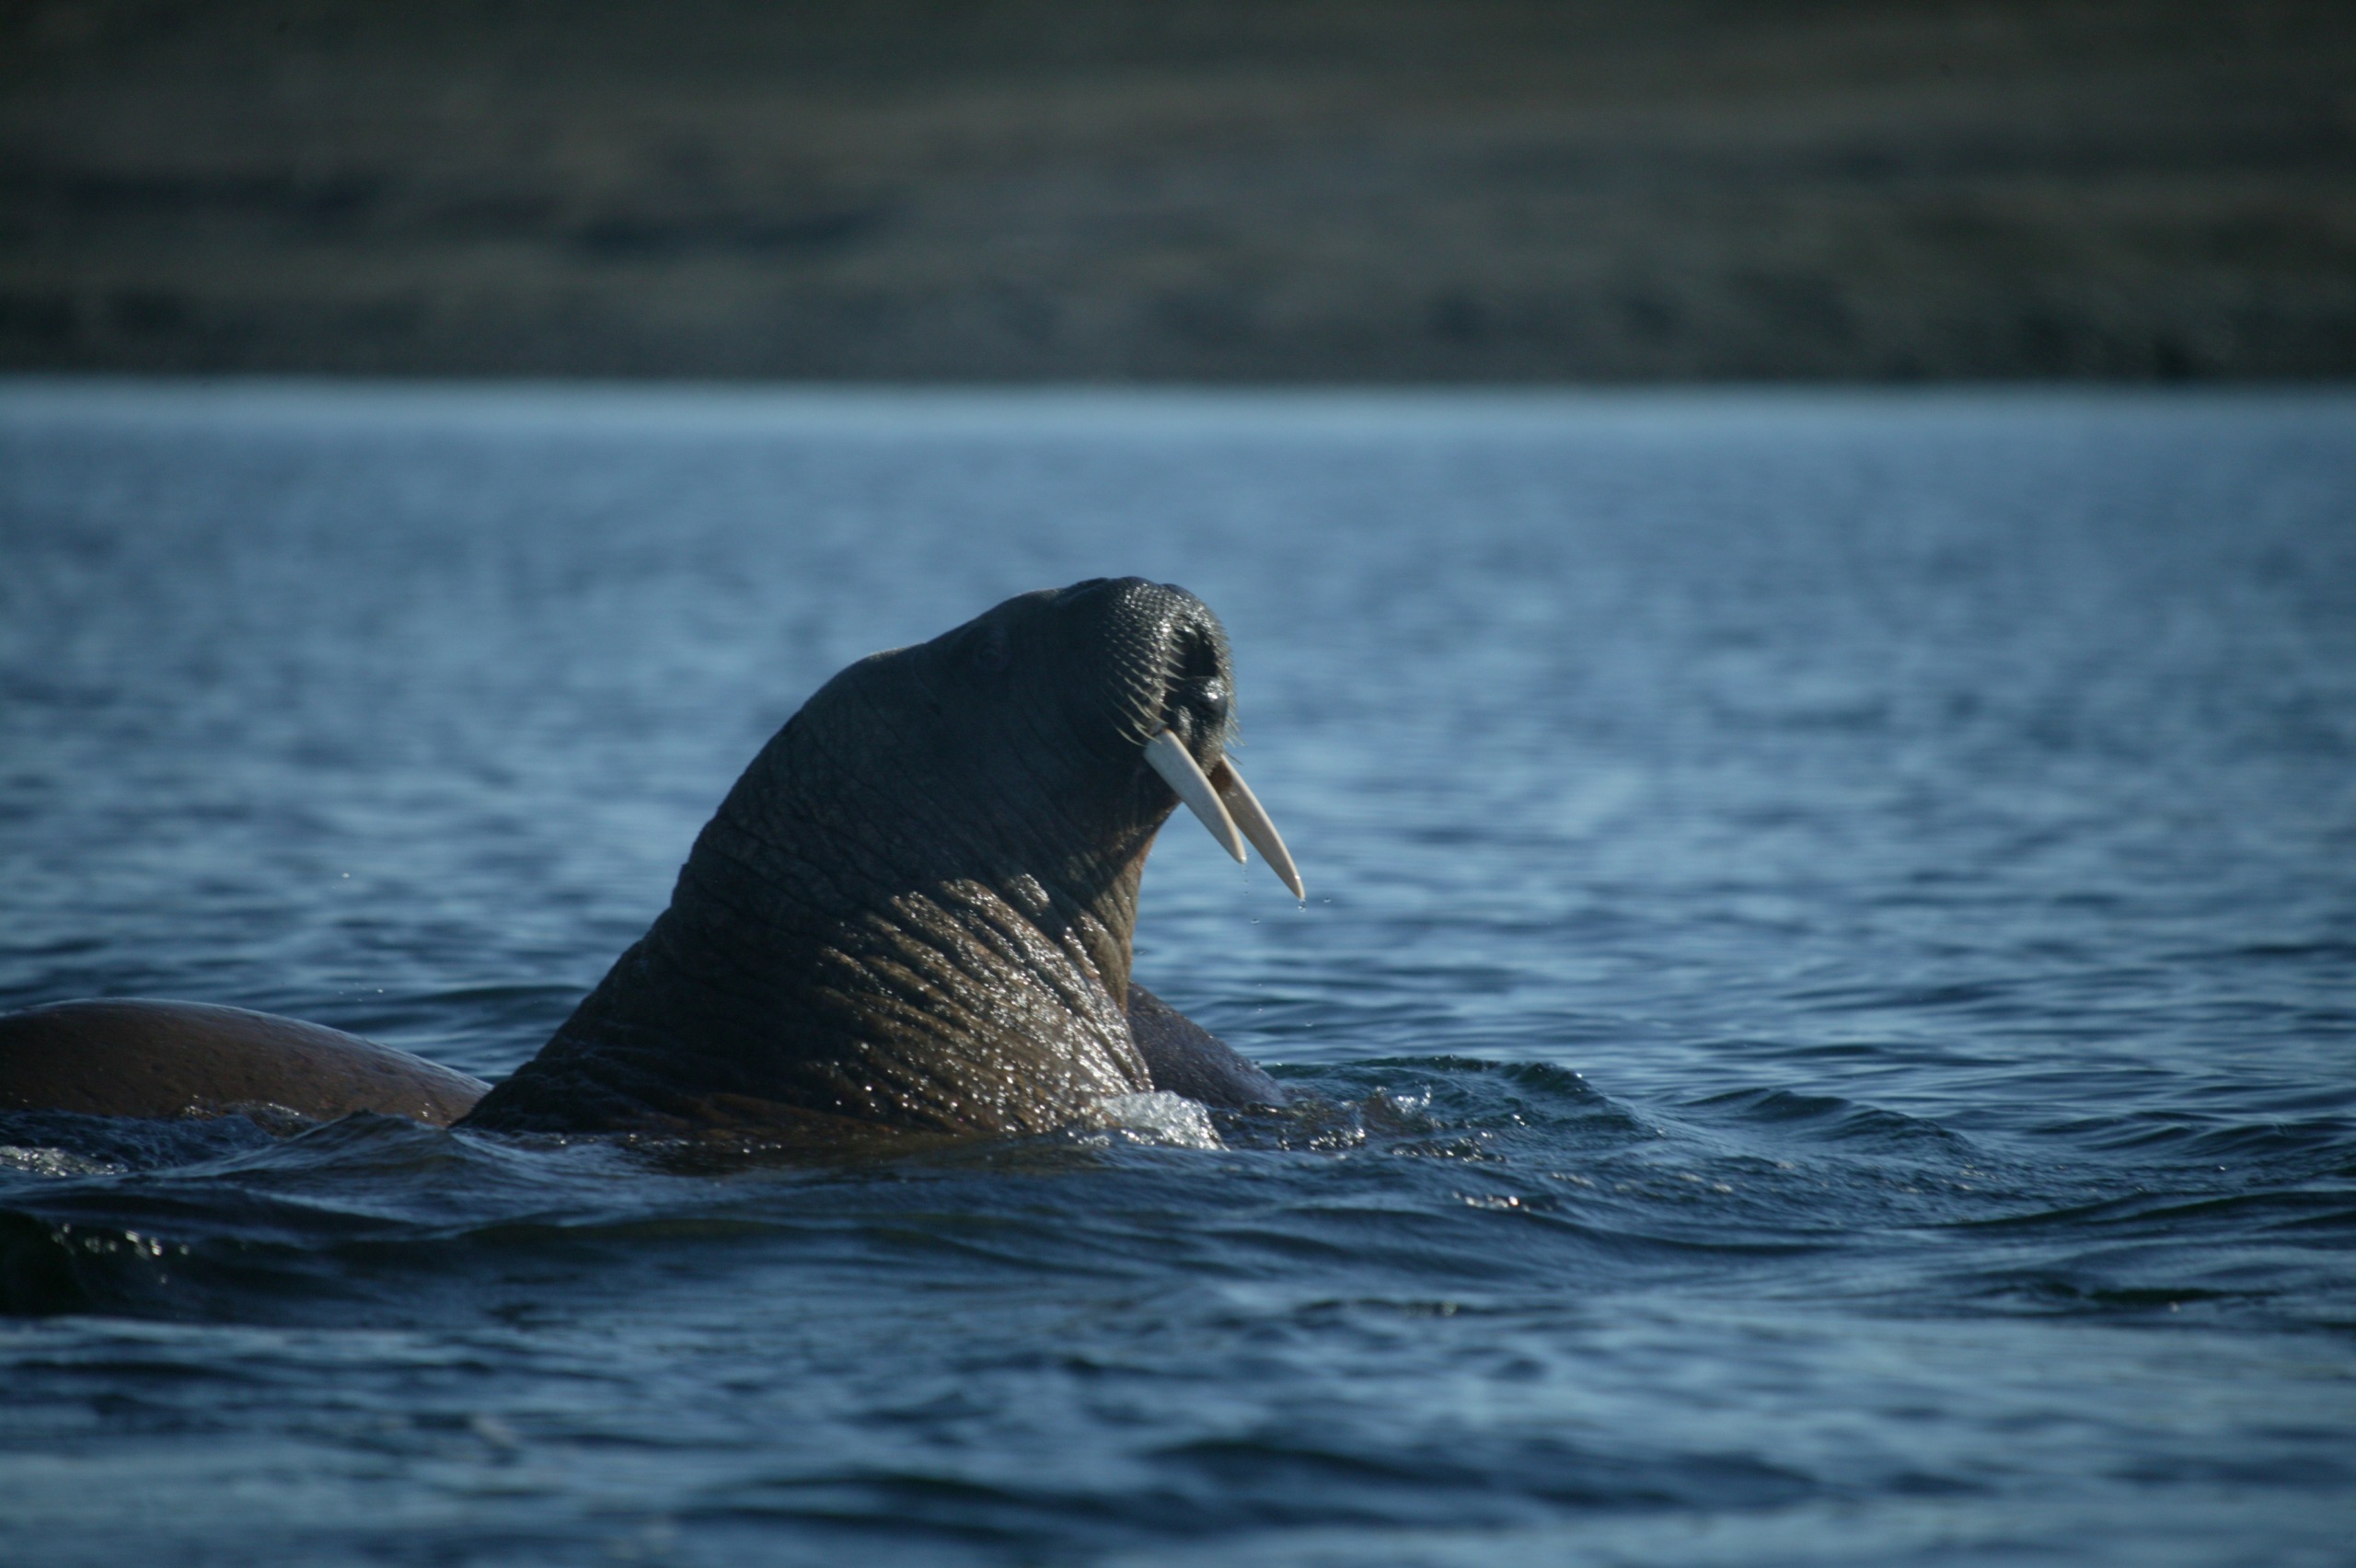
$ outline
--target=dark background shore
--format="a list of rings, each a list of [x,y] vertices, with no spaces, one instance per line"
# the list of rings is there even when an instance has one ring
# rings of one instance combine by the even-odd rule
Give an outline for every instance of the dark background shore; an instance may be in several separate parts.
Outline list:
[[[1158,0],[1154,3],[567,4],[52,4],[0,5],[0,368],[173,372],[1261,382],[1989,378],[2251,379],[2356,375],[2356,7],[2342,3],[1510,4],[1498,0]]]

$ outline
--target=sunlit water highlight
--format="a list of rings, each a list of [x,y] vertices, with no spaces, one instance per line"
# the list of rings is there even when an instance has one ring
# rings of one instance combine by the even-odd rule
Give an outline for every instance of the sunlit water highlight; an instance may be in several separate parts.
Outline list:
[[[1057,1136],[813,1167],[449,1135],[365,1117],[281,1140],[250,1124],[1,1120],[0,1557],[11,1562],[1645,1563],[2356,1562],[2356,399],[2342,396],[1025,397],[14,386],[0,392],[0,1005],[112,993],[221,1000],[318,1019],[493,1077],[524,1057],[659,906],[692,834],[756,744],[833,669],[1035,586],[1136,571],[1202,593],[1233,633],[1248,772],[1303,863],[1306,908],[1180,824],[1149,874],[1138,975],[1290,1081],[1295,1111],[1232,1116],[1140,1101]]]

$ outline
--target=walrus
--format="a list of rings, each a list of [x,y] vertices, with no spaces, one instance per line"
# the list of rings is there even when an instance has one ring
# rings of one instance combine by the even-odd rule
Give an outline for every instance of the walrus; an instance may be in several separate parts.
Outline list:
[[[1040,1133],[1068,1125],[1104,1098],[1161,1089],[1222,1106],[1281,1102],[1281,1090],[1259,1068],[1130,979],[1140,874],[1160,826],[1183,801],[1237,860],[1253,844],[1298,898],[1304,893],[1290,854],[1226,752],[1233,734],[1230,654],[1224,628],[1203,601],[1175,586],[1124,577],[1018,595],[932,640],[861,659],[826,683],[758,752],[695,841],[666,907],[530,1061],[496,1087],[406,1053],[315,1024],[217,1006],[148,1000],[68,1001],[0,1017],[0,1108],[149,1117],[217,1114],[264,1108],[318,1120],[364,1110],[500,1133],[695,1132],[713,1128],[889,1128],[955,1136]]]

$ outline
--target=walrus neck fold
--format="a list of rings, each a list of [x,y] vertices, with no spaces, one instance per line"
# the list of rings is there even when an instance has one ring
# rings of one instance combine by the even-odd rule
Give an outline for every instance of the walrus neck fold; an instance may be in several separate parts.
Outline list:
[[[1215,766],[1227,719],[1225,640],[1206,607],[1179,591],[1127,581],[1024,596],[933,642],[863,660],[830,681],[756,756],[699,837],[665,910],[532,1061],[481,1101],[469,1124],[499,1129],[580,1130],[710,1124],[720,1105],[771,1104],[825,1115],[950,1132],[1033,1132],[1069,1124],[1098,1099],[1152,1087],[1126,1017],[1138,887],[1148,849],[1175,801],[1126,737],[1178,721]]]
[[[1036,1132],[1068,1123],[1096,1099],[1151,1087],[1124,1018],[1143,841],[1089,886],[992,858],[898,854],[852,825],[861,815],[837,795],[821,808],[764,776],[792,762],[765,755],[699,837],[664,912],[552,1038],[546,1050],[477,1108],[476,1125],[583,1130],[583,1107],[595,1105],[595,1127],[708,1123],[719,1101],[775,1102],[821,1113],[941,1131]]]

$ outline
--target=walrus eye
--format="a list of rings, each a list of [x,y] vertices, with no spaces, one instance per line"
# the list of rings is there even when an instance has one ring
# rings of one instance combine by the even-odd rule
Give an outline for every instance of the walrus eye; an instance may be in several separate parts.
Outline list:
[[[1216,677],[1193,684],[1186,699],[1187,705],[1203,718],[1205,733],[1218,734],[1225,729],[1230,710],[1230,696],[1225,682]]]

